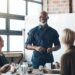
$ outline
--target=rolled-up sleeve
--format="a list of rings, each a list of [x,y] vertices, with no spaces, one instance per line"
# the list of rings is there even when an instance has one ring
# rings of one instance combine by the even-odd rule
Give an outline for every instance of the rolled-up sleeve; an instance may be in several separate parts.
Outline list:
[[[60,45],[59,37],[59,33],[58,35],[57,30],[54,35],[54,45]]]
[[[25,47],[29,44],[33,44],[34,42],[34,35],[32,31],[30,31],[29,30],[27,39],[25,43]]]

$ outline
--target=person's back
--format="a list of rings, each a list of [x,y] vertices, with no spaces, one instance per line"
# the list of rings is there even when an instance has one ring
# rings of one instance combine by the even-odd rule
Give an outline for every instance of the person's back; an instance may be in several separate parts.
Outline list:
[[[74,31],[71,30],[67,28],[65,29],[64,29],[62,37],[62,41],[64,44],[64,48],[65,46],[66,53],[64,54],[63,55],[61,59],[61,75],[75,75],[75,46],[74,45],[75,35]]]
[[[75,75],[75,46],[71,48],[70,49],[70,50],[63,55],[61,59],[62,59],[61,62],[61,66],[62,64],[61,69],[61,75]],[[63,66],[63,64],[64,64],[64,65]]]

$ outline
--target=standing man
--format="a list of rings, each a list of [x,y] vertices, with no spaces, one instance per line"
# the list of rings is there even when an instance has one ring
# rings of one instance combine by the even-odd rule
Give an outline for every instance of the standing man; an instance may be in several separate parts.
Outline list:
[[[53,63],[54,60],[52,52],[58,50],[60,47],[59,36],[56,30],[52,28],[49,26],[48,26],[47,22],[48,18],[49,20],[48,13],[44,11],[43,10],[40,14],[39,20],[40,22],[39,26],[37,26],[29,31],[28,36],[25,47],[30,50],[35,50],[33,51],[32,60],[32,64],[33,68],[37,68],[41,65],[43,65],[44,67],[45,63]],[[54,48],[53,46],[54,43]]]

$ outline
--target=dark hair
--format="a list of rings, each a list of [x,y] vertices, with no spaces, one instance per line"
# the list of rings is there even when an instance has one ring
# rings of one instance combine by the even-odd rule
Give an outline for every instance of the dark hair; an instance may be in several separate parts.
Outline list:
[[[40,14],[40,15],[39,19],[40,18],[43,16],[45,16],[47,20],[48,19],[49,19],[48,13],[46,11],[42,11]]]

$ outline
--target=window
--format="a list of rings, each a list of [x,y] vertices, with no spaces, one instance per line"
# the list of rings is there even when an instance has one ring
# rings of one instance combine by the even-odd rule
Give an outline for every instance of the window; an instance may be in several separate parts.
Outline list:
[[[9,13],[14,14],[21,15],[25,15],[25,6],[26,8],[25,4],[26,5],[24,0],[10,0],[9,3]]]
[[[29,2],[28,3],[28,15],[37,15],[35,16],[39,15],[39,13],[42,9],[42,5],[37,3]],[[34,12],[34,10],[35,10],[35,11]]]
[[[10,36],[10,50],[13,51],[23,51],[24,45],[23,40],[23,36]]]
[[[10,19],[10,30],[18,30],[23,31],[21,30],[25,28],[25,23],[23,22],[26,22],[22,20],[18,20]]]
[[[25,19],[24,21],[25,15],[25,1],[23,0],[0,0],[0,26],[1,24],[0,31],[0,35],[3,37],[4,41],[4,45],[5,45],[3,49],[3,51],[13,51],[17,50],[18,51],[17,47],[18,47],[20,51],[21,49],[24,50],[22,49],[23,47],[22,48],[23,44],[21,43],[23,39],[21,38],[23,37],[22,34],[22,29],[26,28],[24,27],[24,23]],[[14,45],[14,40],[17,40],[15,43]]]
[[[6,20],[4,18],[0,18],[0,29],[5,29],[7,27],[5,26]]]
[[[0,12],[2,13],[6,13],[7,11],[7,0],[0,0]]]
[[[23,51],[24,47],[24,35],[22,35],[23,28],[24,30],[25,28],[25,16],[30,15],[34,15],[35,16],[36,15],[37,17],[42,8],[42,4],[41,0],[33,0],[35,1],[27,0],[0,0],[0,26],[1,24],[0,30],[0,34],[3,38],[4,40],[4,44],[3,51]],[[31,10],[33,9],[34,9],[34,10]],[[35,14],[34,11],[35,10]]]

